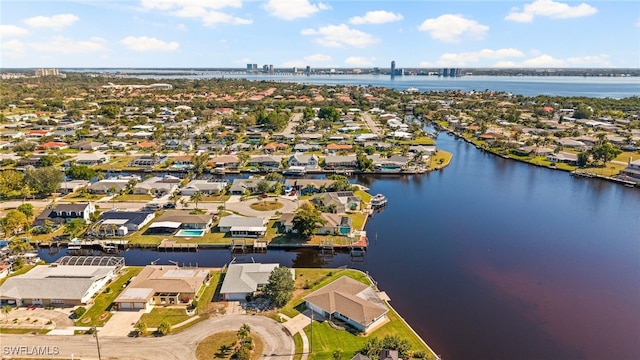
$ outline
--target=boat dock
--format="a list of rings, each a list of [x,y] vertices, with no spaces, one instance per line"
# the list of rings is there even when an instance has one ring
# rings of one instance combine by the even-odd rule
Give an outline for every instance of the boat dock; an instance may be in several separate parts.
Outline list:
[[[157,250],[160,251],[192,251],[192,250],[197,252],[198,248],[198,243],[179,243],[175,240],[163,239],[159,245],[158,243]]]

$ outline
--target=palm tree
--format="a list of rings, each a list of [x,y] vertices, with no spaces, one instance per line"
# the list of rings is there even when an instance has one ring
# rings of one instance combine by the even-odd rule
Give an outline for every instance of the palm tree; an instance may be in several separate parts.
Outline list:
[[[23,203],[25,202],[27,198],[31,197],[33,195],[33,191],[31,187],[27,184],[25,184],[23,188],[20,191],[21,194],[23,198]]]
[[[191,201],[195,202],[195,209],[198,210],[198,202],[202,200],[203,196],[204,195],[200,192],[195,192],[190,198]]]
[[[12,307],[7,305],[2,307],[2,312],[5,316],[6,321],[8,319],[8,315],[13,309]]]
[[[117,188],[115,185],[113,185],[108,189],[108,193],[110,193],[112,197],[112,208],[116,207],[115,206],[115,199]]]
[[[188,208],[188,202],[187,200],[183,198],[183,199],[180,200],[180,202],[183,207],[183,209],[184,209]]]

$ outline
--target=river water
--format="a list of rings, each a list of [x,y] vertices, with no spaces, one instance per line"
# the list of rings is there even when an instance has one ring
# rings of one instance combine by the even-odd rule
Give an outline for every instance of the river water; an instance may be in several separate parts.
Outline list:
[[[413,176],[362,176],[353,180],[371,187],[372,193],[383,193],[389,198],[389,206],[372,217],[366,227],[371,245],[364,259],[342,254],[327,259],[312,251],[270,251],[265,254],[236,255],[236,261],[276,262],[293,267],[333,267],[345,265],[367,271],[390,296],[393,305],[434,349],[446,359],[639,359],[640,353],[640,191],[600,180],[575,178],[566,173],[507,160],[483,152],[446,134],[440,134],[437,147],[455,154],[451,165],[442,171]],[[186,265],[221,266],[233,259],[228,250],[202,250],[197,253],[159,253],[154,251],[130,250],[123,254],[128,265],[143,265],[155,260],[168,264],[170,260]],[[61,256],[41,252],[42,257],[49,261]]]

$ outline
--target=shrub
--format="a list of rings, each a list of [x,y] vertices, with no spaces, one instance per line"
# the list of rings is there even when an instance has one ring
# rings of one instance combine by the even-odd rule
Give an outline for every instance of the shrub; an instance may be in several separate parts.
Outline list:
[[[424,359],[426,356],[425,352],[420,350],[413,352],[412,357],[418,359]]]
[[[164,336],[168,334],[171,330],[171,325],[169,322],[165,321],[164,321],[162,322],[161,322],[157,329],[157,334],[160,336]]]
[[[87,310],[85,307],[81,306],[77,308],[73,311],[73,314],[76,319],[77,319],[81,317],[85,314]]]
[[[110,287],[107,287],[105,290],[105,294],[108,294],[112,292],[110,291],[112,291]]]

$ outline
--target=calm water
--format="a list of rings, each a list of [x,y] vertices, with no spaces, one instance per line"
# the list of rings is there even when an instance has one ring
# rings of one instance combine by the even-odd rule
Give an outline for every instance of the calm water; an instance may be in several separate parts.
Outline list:
[[[392,81],[388,75],[333,75],[313,76],[234,74],[224,74],[210,71],[190,73],[186,71],[184,75],[174,75],[176,70],[140,69],[72,69],[64,71],[74,71],[85,72],[90,71],[121,72],[125,77],[127,72],[143,73],[152,71],[154,75],[136,75],[131,77],[152,79],[185,79],[236,78],[258,81],[272,81],[301,83],[319,85],[358,85],[393,88],[403,90],[412,87],[416,88],[423,92],[428,91],[458,90],[467,92],[487,90],[505,92],[527,96],[545,95],[556,96],[571,96],[623,98],[634,96],[640,96],[640,77],[599,77],[521,76],[466,76],[454,78],[431,76],[408,76],[396,77]]]
[[[438,146],[455,154],[452,164],[443,171],[421,176],[393,177],[362,177],[355,180],[371,187],[372,193],[384,193],[391,201],[387,208],[373,216],[367,226],[371,246],[363,262],[354,261],[346,254],[322,259],[313,252],[278,251],[244,256],[237,261],[275,261],[293,267],[348,266],[368,271],[391,297],[393,305],[444,359],[640,359],[640,190],[596,180],[576,179],[567,174],[494,157],[443,134],[438,140]],[[188,265],[221,266],[231,260],[230,252],[213,250],[194,253],[159,253],[152,251],[129,251],[124,254],[129,265],[143,265],[155,260],[168,264],[170,260]],[[54,259],[43,252],[44,259]]]

